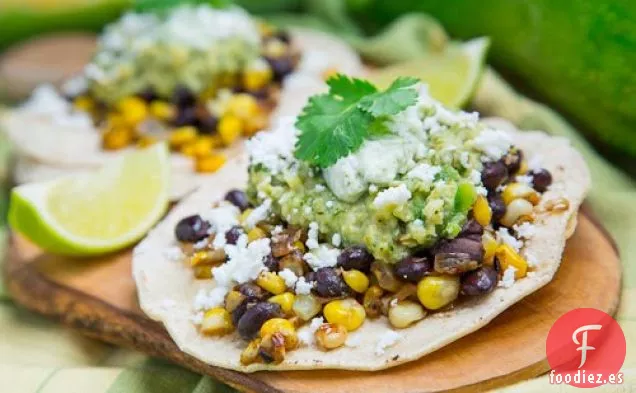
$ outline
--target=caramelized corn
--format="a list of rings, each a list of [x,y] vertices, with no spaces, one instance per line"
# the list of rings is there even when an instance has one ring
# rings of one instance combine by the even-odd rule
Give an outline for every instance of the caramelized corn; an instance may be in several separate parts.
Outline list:
[[[208,138],[202,137],[198,137],[192,144],[192,151],[195,156],[200,158],[205,157],[211,154],[213,149],[212,141]]]
[[[241,93],[233,96],[229,99],[226,107],[226,111],[225,116],[229,115],[233,115],[239,119],[244,120],[248,119],[256,115],[260,112],[260,107],[258,103],[255,98],[251,95],[245,93]]]
[[[212,274],[212,267],[208,265],[200,265],[193,267],[193,269],[194,277],[198,279],[211,279],[213,275]]]
[[[220,120],[218,127],[218,131],[222,141],[227,146],[231,145],[243,132],[243,121],[238,117],[234,115],[228,114],[230,115],[224,115]]]
[[[287,315],[288,315],[292,312],[292,308],[296,297],[293,293],[289,292],[284,292],[284,293],[273,296],[267,300],[270,302],[275,303],[281,306],[281,310]]]
[[[509,183],[504,189],[502,193],[502,198],[505,204],[508,205],[513,201],[517,199],[524,199],[533,204],[534,205],[538,204],[540,200],[540,196],[537,191],[528,185],[524,183]]]
[[[267,237],[267,234],[262,229],[258,227],[254,227],[247,233],[248,241],[249,242]]]
[[[232,331],[233,327],[230,314],[227,310],[221,307],[216,307],[205,312],[201,326],[201,332],[210,335],[223,335]]]
[[[381,299],[384,292],[379,286],[373,285],[367,289],[364,295],[363,301],[363,305],[366,313],[370,318],[376,318],[382,314],[382,304]]]
[[[243,350],[240,356],[240,362],[244,365],[248,365],[257,362],[259,359],[259,350],[261,342],[261,338],[256,338],[249,343],[247,347]]]
[[[516,252],[513,248],[506,244],[503,244],[498,247],[496,252],[496,256],[499,261],[503,272],[510,266],[512,266],[516,269],[515,274],[515,279],[519,279],[525,277],[527,273],[528,266],[527,261]]]
[[[117,103],[117,108],[120,113],[127,124],[131,126],[135,126],[145,119],[148,115],[148,109],[146,104],[141,98],[137,97],[126,97]]]
[[[122,128],[115,128],[111,129],[104,133],[103,138],[103,148],[107,150],[117,150],[125,147],[131,144],[133,138],[131,133],[128,129]]]
[[[286,341],[285,336],[281,333],[276,333],[263,336],[260,343],[258,353],[259,356],[264,362],[278,364],[284,360],[286,351]]]
[[[189,257],[189,265],[194,266],[205,264],[219,264],[225,261],[226,256],[225,251],[221,248],[217,249],[211,250],[204,250],[196,251],[193,255]]]
[[[271,68],[270,69],[266,62],[265,65],[254,68],[248,69],[243,75],[242,82],[244,87],[248,90],[258,90],[266,86],[272,79],[273,74]]]
[[[264,113],[261,113],[249,118],[245,121],[244,128],[243,132],[246,137],[250,137],[254,135],[259,131],[267,128],[269,123],[269,119],[268,115]]]
[[[173,149],[177,149],[195,141],[197,137],[197,129],[192,126],[185,126],[174,129],[170,134],[169,139],[169,144]]]
[[[285,348],[288,350],[294,349],[298,346],[299,342],[294,325],[288,320],[283,318],[282,318],[273,318],[266,321],[262,326],[260,330],[260,336],[264,338],[269,335],[273,335],[277,333],[282,334],[285,340]]]
[[[484,251],[484,258],[483,260],[485,264],[491,265],[493,262],[496,250],[497,250],[498,244],[495,238],[491,233],[485,232],[482,236],[482,244]]]
[[[197,172],[202,173],[210,173],[215,172],[219,169],[224,165],[226,161],[226,157],[221,154],[212,153],[205,156],[196,158],[195,168]]]
[[[339,300],[334,300],[325,305],[323,312],[326,319],[329,323],[334,323],[343,325],[348,331],[353,331],[359,328],[366,318],[366,313],[364,307],[358,303],[355,299],[351,298]]]
[[[459,293],[460,287],[459,276],[441,275],[439,276],[429,276],[425,277],[418,283],[417,290],[417,296],[421,304],[429,310],[437,310],[449,304],[457,298]]]
[[[420,304],[409,300],[403,300],[389,307],[388,318],[391,325],[397,328],[405,328],[422,319],[426,316],[426,313]]]
[[[286,286],[284,279],[275,273],[273,272],[262,272],[256,280],[256,284],[267,291],[275,295],[279,295],[285,292]]]
[[[473,207],[473,216],[476,221],[482,226],[486,226],[491,223],[492,217],[492,213],[491,209],[487,200],[483,195],[479,195]]]
[[[137,146],[140,148],[145,148],[154,145],[157,141],[157,139],[151,136],[144,135],[139,138],[137,142]]]
[[[314,335],[317,345],[321,348],[325,350],[329,350],[334,349],[340,347],[345,343],[348,334],[347,330],[343,325],[331,323],[326,323],[319,326]]]
[[[77,96],[73,101],[73,105],[75,109],[87,112],[92,112],[95,108],[95,103],[93,99],[87,96]]]
[[[152,116],[159,120],[168,121],[174,118],[176,113],[176,108],[171,104],[167,102],[163,101],[156,100],[152,101],[149,107],[149,111]]]
[[[369,286],[369,279],[365,274],[358,270],[352,269],[354,270],[343,271],[342,276],[346,284],[357,293],[364,293]]]
[[[225,309],[230,313],[234,311],[237,307],[241,305],[246,298],[246,296],[235,290],[231,290],[226,296],[224,302]]]

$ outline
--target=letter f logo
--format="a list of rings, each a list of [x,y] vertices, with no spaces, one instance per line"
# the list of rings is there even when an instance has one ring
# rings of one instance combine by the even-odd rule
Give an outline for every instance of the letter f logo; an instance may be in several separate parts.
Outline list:
[[[594,350],[597,348],[587,345],[588,331],[591,330],[601,330],[602,326],[603,325],[597,324],[595,325],[585,325],[580,327],[573,332],[572,339],[575,344],[580,345],[577,349],[577,351],[581,351],[581,362],[578,368],[580,369],[585,364],[586,360],[586,355],[588,350]],[[577,335],[582,332],[582,339],[580,343],[578,339]]]

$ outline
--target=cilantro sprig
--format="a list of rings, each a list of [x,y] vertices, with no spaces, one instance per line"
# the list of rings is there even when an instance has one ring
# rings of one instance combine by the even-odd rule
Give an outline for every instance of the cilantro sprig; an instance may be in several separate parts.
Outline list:
[[[405,77],[398,78],[384,91],[380,91],[368,81],[337,74],[326,81],[330,92],[312,97],[297,120],[296,126],[300,133],[296,146],[295,154],[297,158],[323,168],[334,164],[338,159],[356,151],[365,140],[383,130],[380,124],[386,117],[397,114],[416,102],[418,95],[417,90],[412,88],[419,80],[415,78]]]

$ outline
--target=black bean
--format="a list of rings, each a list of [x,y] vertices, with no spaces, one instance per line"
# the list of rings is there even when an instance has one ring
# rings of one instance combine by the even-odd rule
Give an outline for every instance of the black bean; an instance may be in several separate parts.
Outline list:
[[[532,182],[533,188],[537,191],[542,193],[546,191],[548,187],[552,184],[552,175],[548,170],[544,169],[537,169],[539,170],[534,170],[529,174],[532,178]]]
[[[314,288],[315,293],[320,296],[329,298],[332,297],[339,297],[348,294],[348,287],[341,276],[334,268],[329,267],[325,267],[316,271],[315,278],[316,284]]]
[[[244,233],[242,227],[238,226],[234,226],[228,230],[225,234],[226,244],[236,245],[238,240],[240,236]]]
[[[250,299],[257,299],[261,300],[265,298],[268,293],[263,289],[257,285],[253,283],[243,283],[238,286],[237,290],[246,297]]]
[[[233,189],[226,194],[224,199],[237,207],[242,211],[246,210],[250,206],[248,201],[247,196],[243,190]]]
[[[492,267],[488,266],[484,266],[476,270],[464,274],[461,279],[461,293],[466,295],[473,296],[486,294],[492,291],[496,287],[498,275],[496,270]]]
[[[483,234],[483,227],[474,219],[469,219],[464,225],[458,237],[468,237],[474,239],[479,240]]]
[[[436,247],[435,248],[435,255],[442,254],[467,254],[471,260],[482,262],[484,250],[481,241],[477,241],[467,238],[456,238],[451,240],[443,242]]]
[[[506,167],[503,162],[499,161],[495,162],[489,162],[485,163],[481,175],[481,179],[485,187],[490,190],[494,190],[500,185],[505,182],[508,177],[508,171]]]
[[[521,150],[515,149],[515,150],[508,152],[501,160],[507,168],[509,174],[512,175],[516,174],[519,170],[523,159],[523,154]]]
[[[278,30],[274,33],[273,37],[274,37],[285,43],[289,44],[291,40],[289,32],[285,30]]]
[[[255,337],[264,323],[270,319],[283,316],[280,306],[278,304],[269,302],[261,302],[249,307],[248,307],[238,321],[237,330],[240,336],[245,340],[249,340]]]
[[[174,126],[180,127],[189,125],[196,126],[198,125],[198,119],[196,115],[196,108],[192,107],[186,107],[178,109],[175,119],[172,122]]]
[[[505,215],[506,211],[506,206],[500,194],[498,193],[489,193],[488,198],[489,206],[491,210],[492,214],[492,223],[496,223]]]
[[[252,96],[258,100],[265,100],[269,98],[271,94],[270,90],[268,87],[264,87],[256,90],[251,90],[247,91],[248,94]]]
[[[173,93],[172,100],[174,104],[181,108],[190,107],[194,105],[196,101],[196,97],[189,88],[183,85],[177,85]]]
[[[460,252],[443,252],[435,255],[434,266],[434,270],[438,273],[455,275],[467,272],[475,269],[480,266],[480,260],[475,260],[471,254]]]
[[[218,118],[212,115],[205,116],[198,116],[198,128],[200,133],[205,135],[209,135],[214,134],[217,130],[218,122],[219,122]]]
[[[307,271],[309,272],[305,273],[303,277],[305,278],[306,282],[312,282],[316,281],[317,276],[315,271]]]
[[[246,298],[231,312],[231,317],[233,326],[237,326],[241,318],[247,310],[249,308],[253,306],[258,303],[258,300],[254,298]]]
[[[347,270],[356,269],[365,272],[369,272],[370,266],[374,259],[372,254],[363,246],[349,246],[339,256],[337,260],[338,266]]]
[[[410,256],[403,259],[398,262],[395,267],[395,275],[400,279],[416,283],[433,270],[432,262],[426,258]]]
[[[157,99],[158,97],[154,88],[150,87],[144,89],[139,93],[137,94],[139,98],[140,98],[149,103],[150,102]]]
[[[263,262],[264,264],[270,272],[278,272],[279,270],[279,261],[270,253],[264,258]]]
[[[175,227],[175,235],[178,241],[192,243],[197,242],[207,237],[210,228],[210,224],[198,215],[194,215],[181,219]]]
[[[273,58],[265,57],[266,60],[269,64],[274,76],[274,81],[280,82],[288,75],[294,71],[294,65],[292,59],[286,56],[279,58]]]

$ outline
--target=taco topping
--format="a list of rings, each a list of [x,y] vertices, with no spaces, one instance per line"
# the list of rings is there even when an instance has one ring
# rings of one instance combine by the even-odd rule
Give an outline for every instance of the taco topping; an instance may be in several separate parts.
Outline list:
[[[302,345],[313,345],[326,351],[348,345],[350,333],[360,328],[367,318],[384,318],[394,330],[405,329],[432,314],[470,297],[486,296],[498,287],[508,288],[531,273],[537,261],[524,251],[524,240],[533,237],[533,222],[543,194],[551,184],[551,173],[539,167],[529,168],[528,160],[505,133],[480,123],[476,114],[449,111],[431,98],[421,84],[400,81],[381,94],[369,83],[339,76],[329,80],[330,94],[357,107],[359,117],[372,110],[375,114],[362,123],[381,132],[363,136],[362,141],[327,153],[322,143],[338,143],[339,134],[317,128],[321,122],[338,128],[327,113],[333,106],[319,110],[314,107],[334,98],[314,97],[296,124],[286,121],[269,133],[261,133],[248,142],[251,161],[247,193],[232,189],[223,201],[198,216],[185,217],[177,226],[174,233],[197,280],[215,280],[213,289],[201,289],[194,300],[195,320],[203,334],[216,335],[234,332],[248,342],[240,361],[245,365],[255,362],[281,363],[288,352]],[[313,155],[297,154],[305,132],[314,133]],[[378,342],[377,354],[399,341],[401,334],[391,331]],[[345,94],[353,86],[359,86],[355,102]],[[396,109],[389,104],[402,99],[409,104]],[[394,98],[386,103],[382,95],[389,94]],[[383,107],[391,110],[378,116]],[[362,98],[359,90],[369,90]]]

